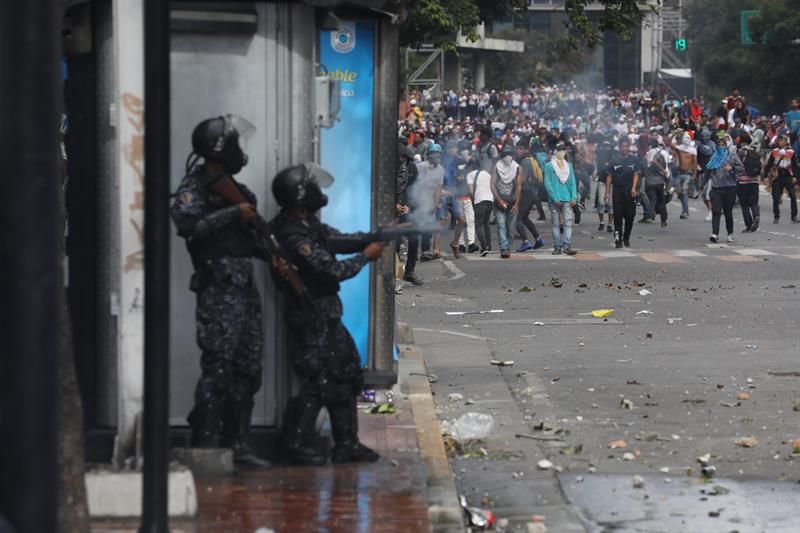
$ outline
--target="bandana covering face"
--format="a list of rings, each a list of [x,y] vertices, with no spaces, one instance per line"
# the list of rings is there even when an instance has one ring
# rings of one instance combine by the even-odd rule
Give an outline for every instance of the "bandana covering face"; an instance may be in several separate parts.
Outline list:
[[[564,185],[568,180],[570,176],[570,166],[566,161],[557,159],[553,163],[553,167],[556,174],[559,180]]]
[[[720,168],[727,160],[729,152],[726,147],[718,147],[712,158],[707,165],[705,169],[711,170],[715,170]]]
[[[506,163],[505,158],[502,158],[496,165],[496,169],[498,177],[504,184],[510,184],[516,177],[519,166],[512,158],[510,163]]]

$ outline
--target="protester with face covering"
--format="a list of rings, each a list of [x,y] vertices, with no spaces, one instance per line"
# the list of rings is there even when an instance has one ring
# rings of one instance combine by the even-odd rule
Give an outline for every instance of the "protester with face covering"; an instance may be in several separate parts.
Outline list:
[[[573,255],[577,253],[572,247],[573,208],[577,203],[577,185],[573,167],[566,159],[566,145],[560,141],[556,146],[555,157],[545,165],[545,184],[548,194],[554,246],[553,255]]]
[[[494,211],[497,227],[501,258],[510,258],[510,246],[513,239],[513,233],[521,195],[522,179],[520,165],[513,159],[514,151],[514,146],[505,146],[502,152],[502,156],[492,168],[491,188],[495,199],[495,207]]]
[[[744,174],[744,166],[732,146],[732,139],[723,131],[718,131],[716,138],[717,148],[706,167],[703,179],[709,184],[709,196],[712,208],[712,233],[709,240],[714,243],[718,242],[721,216],[724,212],[725,217],[727,234],[727,242],[733,242],[733,233],[734,229],[733,210],[736,199],[738,177]]]

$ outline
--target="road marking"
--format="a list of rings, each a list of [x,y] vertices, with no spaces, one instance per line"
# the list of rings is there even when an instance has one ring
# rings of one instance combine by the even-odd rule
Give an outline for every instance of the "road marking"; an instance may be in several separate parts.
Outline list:
[[[532,258],[540,260],[573,260],[575,256],[561,255],[536,255]]]
[[[730,247],[728,244],[718,243],[707,243],[704,245],[708,248],[713,249],[726,249]]]
[[[758,261],[758,259],[754,257],[750,256],[738,255],[731,255],[727,256],[715,256],[716,259],[729,262],[751,262]]]
[[[442,260],[444,266],[454,275],[446,281],[451,281],[459,279],[467,275],[457,267],[452,261],[448,260]]]
[[[677,257],[707,257],[707,255],[697,251],[691,250],[676,250],[671,253]]]
[[[599,255],[606,258],[620,258],[637,257],[637,255],[631,252],[623,251],[605,251],[603,252],[598,252],[598,256]]]
[[[476,324],[505,324],[528,325],[533,325],[536,327],[549,326],[563,326],[586,325],[621,325],[624,323],[614,318],[596,319],[598,318],[539,318],[537,319],[495,319],[477,320],[473,322]],[[536,325],[536,323],[543,324],[540,326]]]
[[[581,261],[601,261],[606,259],[606,258],[596,253],[592,252],[580,252],[575,256],[574,256],[576,260]]]
[[[745,248],[743,249],[734,249],[733,251],[738,254],[745,256],[759,256],[778,255],[774,253],[766,250],[754,248]]]
[[[438,330],[422,328],[414,327],[411,329],[418,331],[436,333],[444,334],[463,337],[468,338],[475,340],[489,341],[493,341],[494,339],[486,337],[477,336],[464,333],[445,330]]]
[[[783,256],[792,259],[800,259],[800,254],[794,254],[792,255],[785,255]]]
[[[668,253],[640,253],[639,256],[646,261],[654,263],[685,263],[684,259]]]

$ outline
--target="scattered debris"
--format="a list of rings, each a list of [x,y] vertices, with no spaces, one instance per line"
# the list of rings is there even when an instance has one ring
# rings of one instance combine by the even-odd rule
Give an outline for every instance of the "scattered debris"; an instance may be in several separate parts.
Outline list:
[[[591,313],[592,317],[597,318],[606,318],[614,314],[614,310],[612,309],[599,309],[597,310],[593,310]]]
[[[494,417],[488,414],[473,412],[469,412],[464,414],[454,421],[446,421],[442,422],[442,428],[449,434],[459,441],[484,439],[490,435],[494,426]]]
[[[790,285],[784,285],[780,287],[783,289],[793,289],[797,287],[793,284],[788,284]]]
[[[505,367],[509,366],[513,366],[515,362],[512,360],[491,360],[490,363],[491,365]]]
[[[523,286],[517,291],[523,293],[527,293],[532,292],[532,290],[531,288],[527,286]]]
[[[528,372],[526,371],[519,371],[521,372],[517,372],[516,377],[521,378],[527,377],[528,376]]]
[[[714,477],[716,474],[716,467],[712,465],[703,465],[701,468],[701,473],[704,477],[709,478]]]
[[[462,401],[464,398],[462,394],[460,393],[451,393],[449,394],[448,395],[448,401],[452,402],[457,401]]]
[[[694,405],[698,405],[706,403],[706,400],[702,399],[686,399],[681,403],[688,403]]]
[[[627,386],[628,385],[640,385],[640,383],[635,379],[630,379],[626,381]]]
[[[800,404],[797,404],[793,405],[793,411],[798,412],[800,412]]]
[[[608,443],[608,448],[613,449],[623,449],[627,448],[627,444],[625,440],[619,439],[621,440],[618,440],[612,441]]]
[[[555,288],[560,288],[564,285],[563,284],[557,277],[552,277],[550,281],[550,285]]]
[[[653,333],[651,332],[647,332],[646,334],[646,338],[651,339],[653,338]]]
[[[794,454],[800,454],[800,439],[795,439],[791,441],[792,453]]]
[[[547,529],[544,523],[527,523],[527,533],[546,533]]]
[[[504,310],[500,309],[494,309],[486,311],[463,311],[449,312],[445,312],[446,315],[451,316],[457,316],[470,315],[491,314],[504,313]]]
[[[703,455],[696,458],[697,462],[701,464],[701,465],[705,465],[709,463],[711,458],[711,453],[707,453]]]
[[[642,289],[637,293],[641,296],[647,296],[652,294],[652,292],[646,289]]]
[[[539,441],[560,441],[564,440],[560,437],[555,435],[546,435],[540,436],[525,434],[515,434],[515,437],[518,438],[534,440]]]
[[[639,475],[635,475],[632,480],[633,488],[640,489],[644,488],[645,483],[643,478]]]
[[[537,467],[541,470],[549,470],[553,468],[553,463],[546,459],[544,459],[537,462]]]
[[[561,380],[559,376],[556,376],[551,379],[551,383],[555,383]]]
[[[723,486],[719,485],[714,485],[711,489],[707,490],[701,490],[701,492],[709,496],[718,496],[730,494],[730,490]]]
[[[625,452],[622,457],[624,461],[632,461],[636,459],[636,457],[634,453],[630,452]]]
[[[570,446],[559,449],[559,453],[563,455],[580,455],[583,450],[583,444],[579,444],[575,447]]]
[[[630,410],[634,408],[633,402],[631,400],[622,398],[620,402],[620,406],[624,409],[628,409]]]
[[[709,511],[708,514],[709,517],[715,517],[713,518],[720,517],[720,516],[723,509],[721,507],[721,509]]]
[[[468,524],[473,527],[485,530],[492,528],[497,520],[496,516],[493,512],[475,507],[468,506],[465,496],[460,496],[460,503],[466,515]]]
[[[745,345],[745,348],[748,349],[754,350],[758,348],[758,346],[753,344],[749,344]]]
[[[636,315],[654,315],[654,313],[652,311],[648,310],[641,310],[636,313]]]
[[[665,474],[670,472],[670,468],[668,467],[663,467],[658,470],[662,473],[666,473]]]
[[[728,407],[736,407],[741,406],[741,402],[735,402],[737,403],[720,401],[719,403],[721,406]]]
[[[369,411],[372,414],[395,414],[396,410],[395,406],[391,403],[382,403],[372,407]]]
[[[680,317],[669,317],[668,319],[667,317],[668,323],[668,324],[673,325],[678,323],[682,321],[683,319]]]
[[[779,371],[768,371],[767,374],[774,377],[800,377],[800,371],[787,371],[783,372]]]
[[[758,446],[758,440],[754,437],[744,437],[742,438],[736,439],[735,444],[740,447],[751,448]]]
[[[545,325],[544,322],[538,321],[536,321],[532,324],[535,326],[543,326]]]
[[[751,399],[750,398],[750,396],[748,392],[742,391],[738,393],[737,394],[737,400],[743,401]]]

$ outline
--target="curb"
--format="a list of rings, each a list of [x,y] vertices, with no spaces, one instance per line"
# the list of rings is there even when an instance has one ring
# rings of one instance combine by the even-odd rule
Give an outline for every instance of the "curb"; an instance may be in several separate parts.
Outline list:
[[[466,532],[466,527],[453,476],[441,436],[441,430],[436,412],[423,353],[412,346],[400,345],[403,362],[400,382],[411,403],[420,455],[425,470],[428,502],[428,515],[432,531],[437,533]]]

